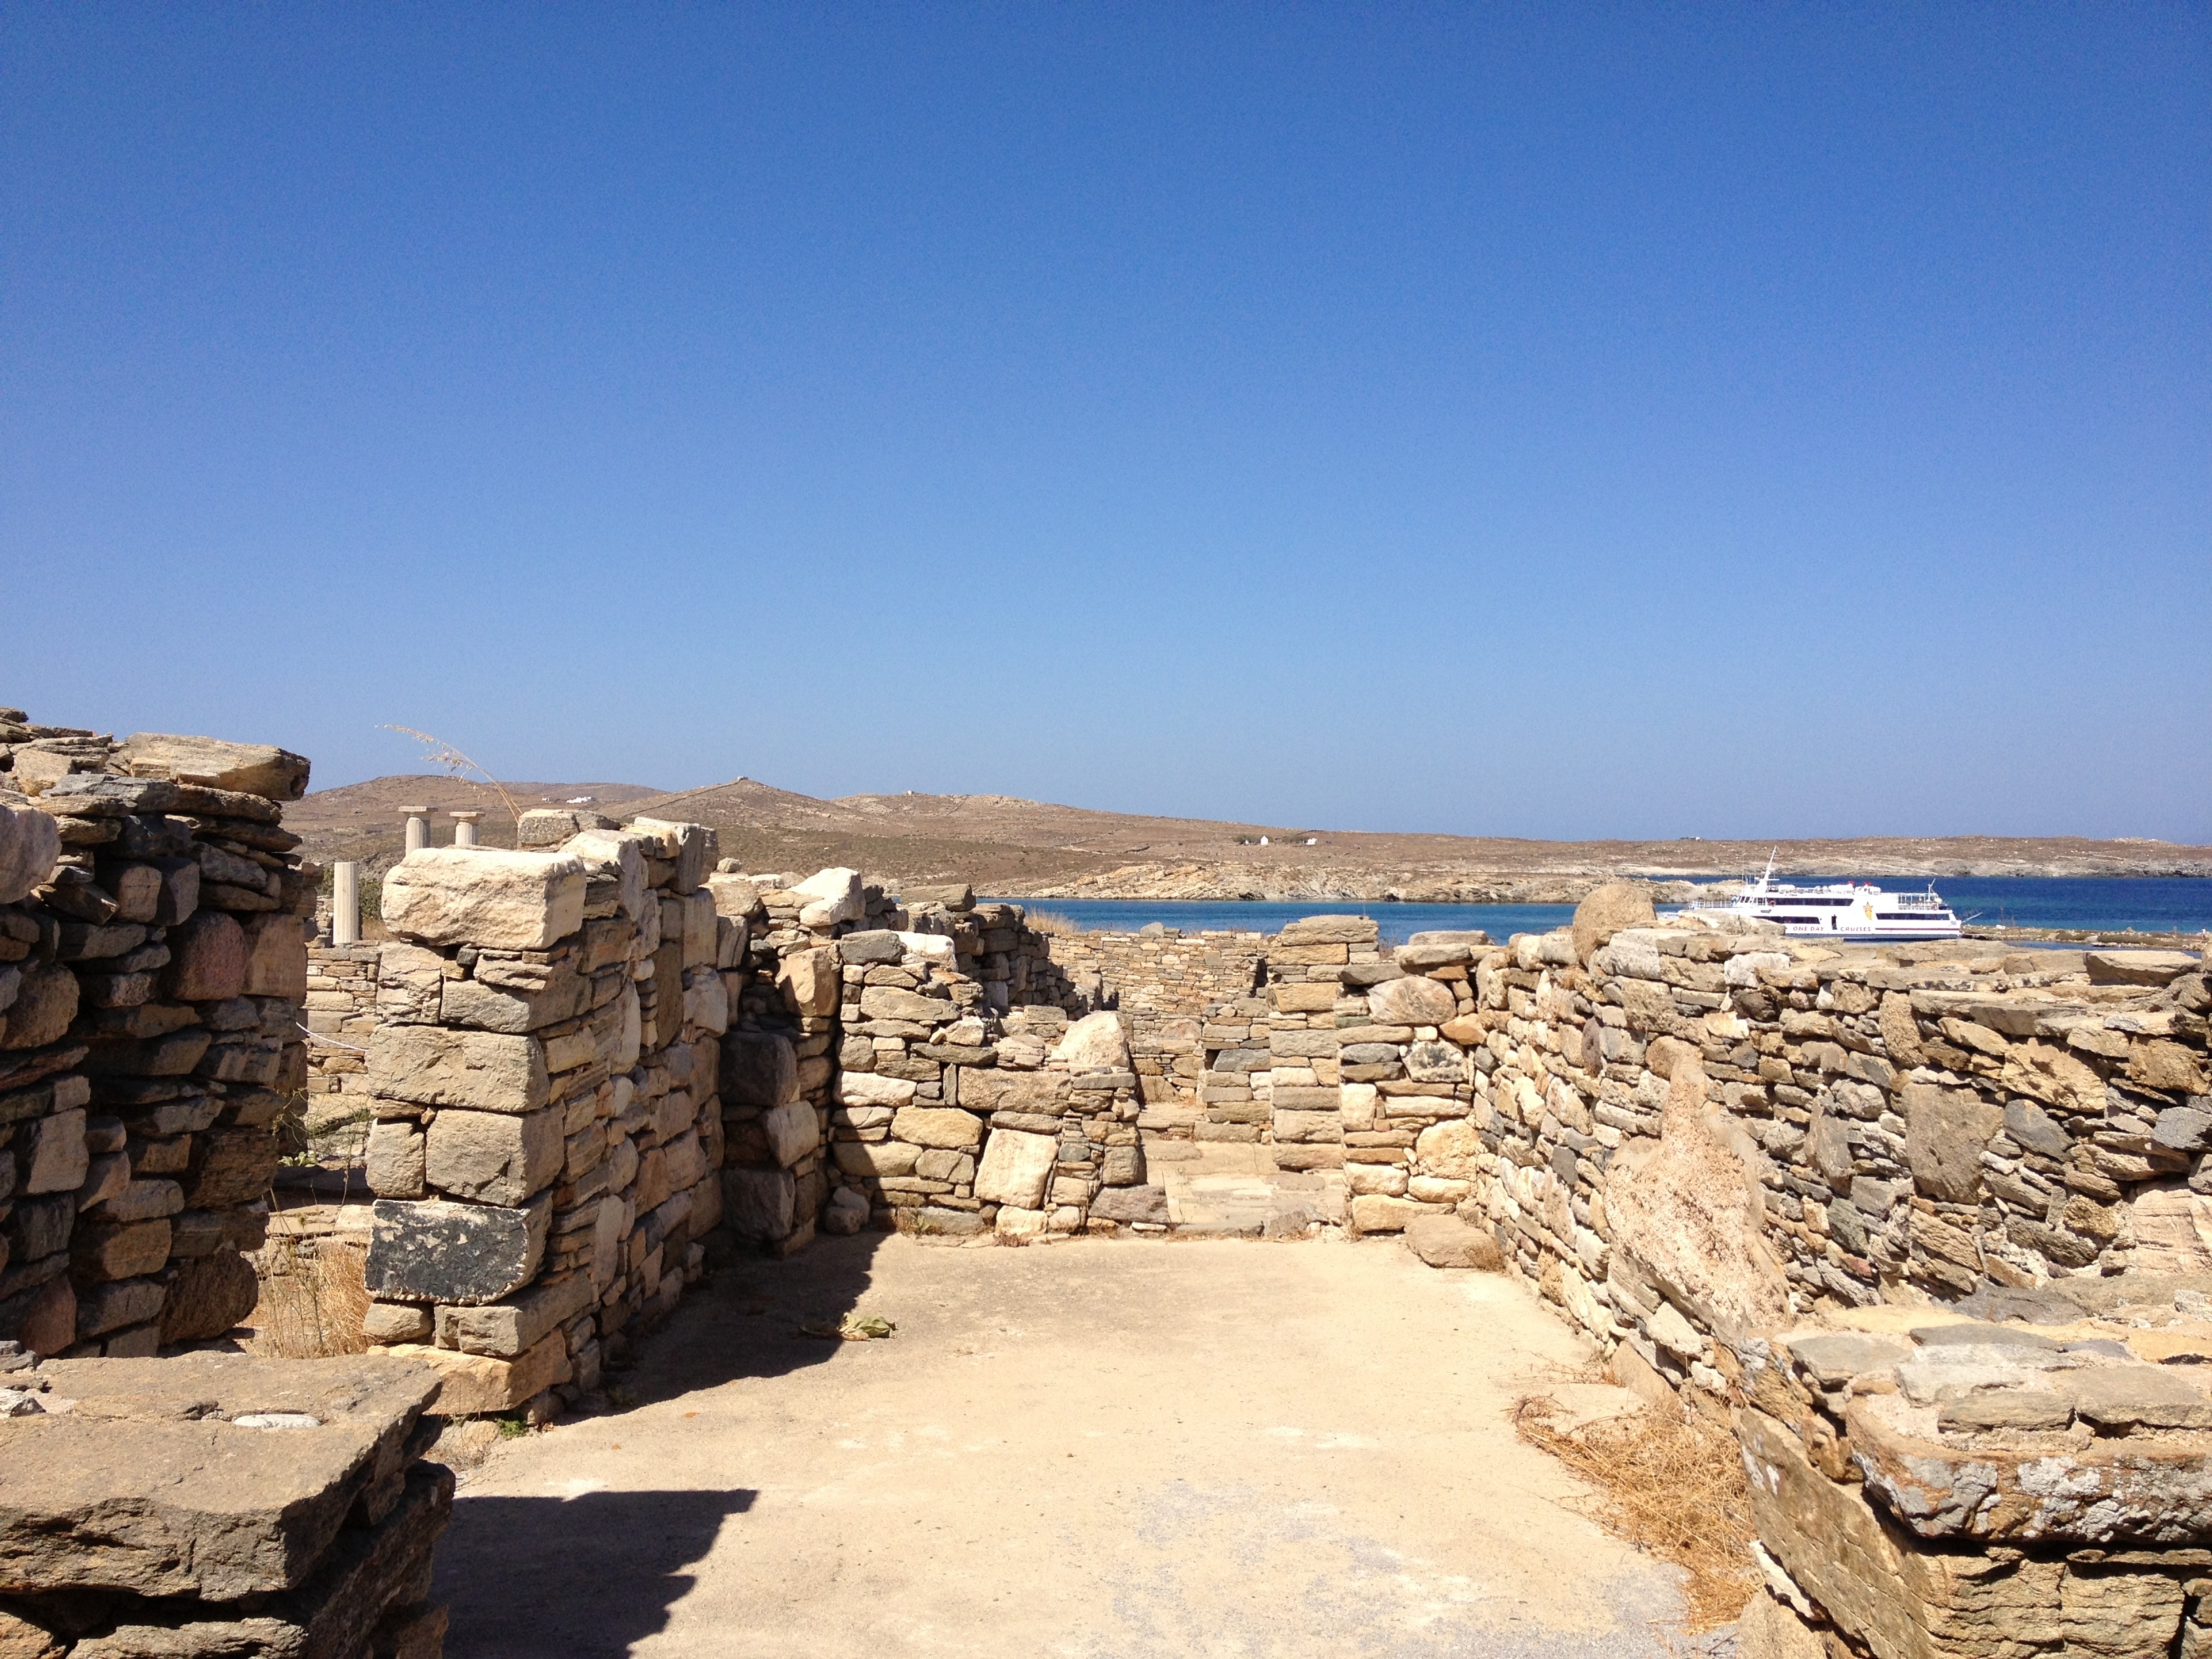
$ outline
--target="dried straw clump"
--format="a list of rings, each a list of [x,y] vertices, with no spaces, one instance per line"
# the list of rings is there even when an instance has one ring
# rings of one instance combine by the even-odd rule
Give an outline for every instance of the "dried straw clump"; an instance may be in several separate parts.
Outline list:
[[[1756,1536],[1746,1480],[1735,1440],[1725,1429],[1697,1415],[1650,1407],[1563,1431],[1552,1422],[1559,1403],[1547,1395],[1531,1395],[1517,1401],[1513,1421],[1520,1437],[1556,1456],[1598,1490],[1592,1516],[1616,1535],[1686,1571],[1688,1629],[1698,1632],[1736,1619],[1758,1583],[1749,1547]]]
[[[1085,933],[1091,930],[1062,913],[1045,909],[1024,908],[1024,923],[1032,933],[1047,937],[1071,936]]]
[[[362,1328],[370,1300],[364,1284],[366,1249],[359,1244],[326,1237],[271,1237],[256,1259],[261,1279],[260,1298],[253,1317],[253,1336],[246,1345],[252,1352],[270,1357],[310,1358],[364,1352],[368,1346]]]

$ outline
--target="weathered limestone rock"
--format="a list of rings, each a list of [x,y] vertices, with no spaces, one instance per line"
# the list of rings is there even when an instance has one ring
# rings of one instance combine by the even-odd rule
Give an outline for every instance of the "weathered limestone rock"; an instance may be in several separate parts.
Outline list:
[[[180,1264],[168,1285],[159,1311],[161,1343],[165,1346],[218,1338],[249,1319],[258,1302],[260,1285],[253,1267],[234,1249],[222,1249]]]
[[[786,1170],[730,1169],[723,1170],[724,1221],[738,1237],[769,1243],[781,1239],[793,1231],[797,1188],[794,1176]]]
[[[368,1072],[370,1091],[386,1099],[490,1112],[526,1113],[544,1106],[550,1097],[545,1046],[533,1036],[453,1030],[428,1025],[379,1024],[369,1042]]]
[[[1584,965],[1589,964],[1598,951],[1623,929],[1654,925],[1657,918],[1647,887],[1637,882],[1607,882],[1593,890],[1577,907],[1571,923],[1571,939],[1576,957]]]
[[[562,1335],[555,1330],[520,1356],[510,1359],[419,1345],[399,1345],[386,1351],[395,1358],[414,1361],[434,1372],[441,1381],[434,1401],[427,1409],[434,1415],[447,1417],[474,1416],[510,1411],[573,1374]]]
[[[2092,984],[2161,986],[2204,966],[2203,960],[2187,952],[2164,951],[2094,951],[2085,953],[2084,961]]]
[[[1457,1004],[1449,987],[1437,981],[1410,975],[1381,984],[1369,992],[1368,1000],[1372,1019],[1377,1024],[1400,1025],[1440,1025],[1454,1015]]]
[[[310,775],[308,758],[270,745],[228,742],[205,737],[141,732],[125,738],[111,757],[112,768],[125,775],[143,779],[162,779],[284,802],[299,800],[305,794]]]
[[[583,866],[589,882],[611,884],[618,913],[634,919],[641,918],[647,901],[647,872],[641,836],[617,830],[586,830],[564,842],[558,849],[562,854],[576,858]]]
[[[250,960],[246,931],[234,917],[219,910],[203,910],[168,935],[170,961],[166,982],[168,997],[179,1001],[211,1001],[232,999],[243,993]]]
[[[368,1498],[386,1508],[398,1497],[413,1423],[436,1391],[436,1378],[421,1367],[378,1355],[289,1362],[198,1353],[164,1359],[48,1361],[49,1401],[76,1401],[71,1410],[0,1419],[0,1591],[84,1588],[222,1601],[297,1588],[331,1545],[355,1504]],[[311,1430],[242,1427],[236,1419],[276,1414],[313,1419]]]
[[[710,826],[639,816],[630,821],[629,827],[633,833],[653,838],[659,843],[659,855],[673,861],[676,866],[672,885],[676,892],[688,894],[700,886],[714,866],[719,854],[717,834]]]
[[[831,1197],[823,1212],[823,1225],[825,1231],[834,1236],[853,1236],[866,1225],[870,1217],[870,1207],[866,1199],[853,1188],[840,1188]]]
[[[436,1315],[437,1346],[469,1353],[516,1359],[539,1344],[547,1334],[583,1310],[596,1299],[589,1276],[573,1273],[562,1279],[538,1285],[509,1300],[489,1305],[441,1307]]]
[[[917,1089],[915,1082],[872,1073],[842,1073],[836,1081],[836,1097],[842,1105],[858,1105],[903,1106],[914,1101]]]
[[[1336,944],[1371,944],[1378,938],[1378,925],[1368,918],[1346,915],[1322,915],[1297,919],[1285,925],[1279,936],[1281,945],[1293,947]]]
[[[1984,1187],[1980,1158],[1991,1137],[2005,1124],[2005,1108],[1970,1091],[1947,1089],[1930,1085],[1907,1084],[1902,1091],[1902,1109],[1907,1125],[1906,1157],[1917,1188],[1928,1197],[1959,1203],[1974,1202]]]
[[[64,964],[31,963],[16,970],[15,995],[4,1014],[0,1014],[0,1049],[21,1050],[43,1048],[63,1040],[78,1012],[81,993],[78,977]]]
[[[992,1132],[976,1170],[974,1190],[976,1199],[1030,1209],[1041,1208],[1056,1162],[1059,1146],[1058,1137],[1001,1128]]]
[[[523,1114],[442,1109],[433,1119],[426,1136],[424,1177],[429,1188],[488,1205],[520,1208],[552,1182],[561,1170],[564,1150],[562,1113],[551,1108]]]
[[[842,986],[841,972],[835,947],[826,946],[793,951],[782,957],[775,978],[782,992],[788,1012],[800,1015],[827,1016],[837,1008]]]
[[[1052,1059],[1063,1063],[1073,1072],[1128,1070],[1131,1061],[1127,1040],[1117,1014],[1103,1011],[1076,1021],[1052,1051]]]
[[[480,848],[418,848],[387,873],[383,885],[382,914],[386,930],[399,937],[435,945],[473,945],[496,949],[542,950],[577,930],[582,924],[586,884],[583,862],[574,856]]]
[[[412,1202],[380,1199],[372,1206],[372,1233],[364,1273],[370,1295],[389,1300],[477,1304],[496,1302],[529,1283],[543,1258],[551,1216],[550,1196],[520,1208],[432,1200]]]
[[[1731,1143],[1741,1132],[1706,1109],[1705,1073],[1695,1051],[1683,1046],[1673,1059],[1659,1140],[1624,1145],[1607,1171],[1603,1194],[1614,1249],[1631,1257],[1674,1299],[1688,1306],[1705,1328],[1732,1338],[1778,1327],[1789,1317],[1788,1288],[1782,1267],[1763,1235],[1763,1201],[1754,1152]]]
[[[720,1081],[723,1097],[729,1104],[766,1108],[782,1105],[799,1097],[798,1066],[790,1040],[779,1034],[734,1030],[725,1036],[721,1047]]]
[[[768,1141],[769,1151],[780,1167],[788,1168],[817,1149],[820,1139],[818,1121],[814,1106],[801,1098],[766,1111],[760,1122]]]
[[[860,1011],[868,1019],[908,1022],[923,1024],[944,1024],[956,1018],[960,1011],[948,999],[930,997],[894,987],[869,986],[861,993]]]
[[[62,848],[55,818],[42,810],[0,803],[0,903],[15,903],[46,882],[59,856]]]
[[[860,874],[853,869],[839,867],[823,870],[790,890],[809,901],[799,911],[800,925],[810,928],[826,929],[843,923],[858,922],[865,918],[866,906]]]
[[[1089,1211],[1095,1218],[1122,1224],[1143,1223],[1166,1225],[1170,1219],[1165,1188],[1150,1184],[1103,1188],[1092,1200]]]
[[[1451,1215],[1419,1215],[1407,1222],[1404,1232],[1406,1242],[1413,1253],[1431,1267],[1500,1271],[1504,1265],[1502,1255],[1492,1233]]]
[[[892,1121],[892,1134],[898,1139],[921,1146],[968,1151],[980,1145],[983,1137],[983,1121],[966,1110],[947,1108],[908,1106],[897,1110]]]

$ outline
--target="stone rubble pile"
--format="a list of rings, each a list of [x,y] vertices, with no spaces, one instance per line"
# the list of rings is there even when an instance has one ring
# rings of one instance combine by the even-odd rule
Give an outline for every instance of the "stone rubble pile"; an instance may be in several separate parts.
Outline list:
[[[32,725],[19,709],[0,709],[0,1335],[42,1355],[134,1357],[224,1333],[253,1309],[257,1282],[242,1255],[262,1243],[279,1113],[306,1076],[299,1006],[305,994],[306,936],[319,872],[295,855],[299,839],[282,827],[282,805],[305,791],[308,763],[273,747],[143,732],[119,741],[84,730]]]
[[[65,1359],[37,1363],[12,1344],[0,1346],[0,1653],[27,1659],[143,1659],[151,1656],[236,1656],[255,1659],[438,1659],[447,1613],[429,1600],[434,1548],[450,1516],[454,1482],[448,1469],[420,1460],[435,1427],[423,1414],[439,1384],[423,1367],[372,1357],[291,1362],[200,1353],[163,1359]]]
[[[664,1316],[703,1267],[702,1238],[721,1218],[722,1123],[718,1079],[730,999],[724,975],[746,958],[748,927],[721,915],[706,884],[716,853],[711,829],[640,818],[623,830],[584,829],[551,852],[453,847],[413,852],[385,878],[377,1023],[368,1042],[367,1182],[376,1195],[368,1261],[368,1338],[390,1353],[428,1363],[446,1379],[435,1411],[449,1417],[514,1411],[540,1420],[597,1382],[602,1364],[635,1323]]]

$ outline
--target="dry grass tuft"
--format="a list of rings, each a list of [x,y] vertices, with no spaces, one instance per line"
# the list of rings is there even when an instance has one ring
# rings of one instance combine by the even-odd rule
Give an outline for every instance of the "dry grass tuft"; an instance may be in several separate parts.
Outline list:
[[[1077,935],[1090,932],[1088,928],[1062,913],[1025,907],[1024,922],[1028,928],[1037,934],[1048,937]]]
[[[262,1289],[253,1319],[253,1336],[246,1345],[252,1353],[290,1358],[320,1358],[366,1352],[363,1322],[370,1303],[364,1279],[366,1251],[362,1245],[330,1237],[293,1238],[272,1237],[256,1258]]]
[[[1552,1422],[1559,1403],[1546,1395],[1530,1395],[1517,1401],[1513,1419],[1519,1437],[1560,1460],[1598,1490],[1592,1516],[1614,1534],[1686,1571],[1689,1630],[1705,1631],[1735,1620],[1759,1583],[1749,1547],[1756,1534],[1737,1443],[1724,1429],[1691,1413],[1674,1415],[1652,1407],[1563,1431]]]

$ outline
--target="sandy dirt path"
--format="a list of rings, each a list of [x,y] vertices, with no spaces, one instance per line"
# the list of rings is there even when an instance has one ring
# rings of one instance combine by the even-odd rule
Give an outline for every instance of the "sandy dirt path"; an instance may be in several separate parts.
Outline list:
[[[502,1445],[467,1477],[439,1562],[456,1659],[524,1655],[837,1656],[1638,1656],[1674,1650],[1676,1575],[1610,1538],[1575,1510],[1579,1485],[1510,1429],[1513,1401],[1580,1368],[1589,1350],[1513,1280],[1426,1269],[1395,1243],[1083,1242],[1046,1249],[957,1249],[876,1236],[823,1242],[795,1261],[732,1265],[693,1296],[623,1379],[637,1405]],[[897,1322],[890,1340],[829,1343],[797,1334],[800,1319],[854,1310]],[[1602,1409],[1616,1391],[1588,1384],[1564,1390],[1579,1406]]]

